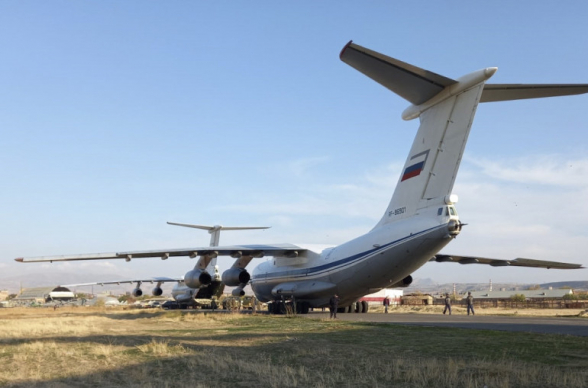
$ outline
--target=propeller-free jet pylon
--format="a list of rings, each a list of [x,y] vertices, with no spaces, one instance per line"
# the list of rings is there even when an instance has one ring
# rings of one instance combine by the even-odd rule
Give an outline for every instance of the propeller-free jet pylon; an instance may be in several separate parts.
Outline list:
[[[336,293],[340,296],[340,307],[349,306],[363,296],[383,288],[408,286],[412,280],[411,274],[430,261],[466,264],[486,264],[492,266],[515,266],[566,269],[581,269],[582,265],[519,258],[511,260],[492,259],[474,256],[457,256],[438,253],[462,231],[462,225],[456,209],[457,196],[451,194],[476,110],[480,102],[502,101],[588,93],[588,84],[486,84],[498,69],[491,66],[456,79],[451,79],[389,57],[350,42],[342,49],[341,60],[403,98],[411,104],[402,114],[404,120],[420,119],[420,125],[390,202],[381,219],[369,232],[343,244],[320,251],[314,251],[308,247],[289,244],[225,246],[147,251],[134,251],[105,254],[20,258],[15,260],[22,262],[47,262],[107,259],[126,259],[179,256],[200,257],[199,264],[185,275],[186,285],[196,288],[211,277],[205,269],[210,261],[218,256],[230,256],[236,259],[232,267],[222,274],[222,281],[240,293],[248,282],[259,301],[270,303],[270,311],[279,311],[283,299],[295,299],[298,312],[305,313],[311,307],[327,307],[330,296]],[[256,267],[250,275],[246,268],[252,258],[273,257]]]

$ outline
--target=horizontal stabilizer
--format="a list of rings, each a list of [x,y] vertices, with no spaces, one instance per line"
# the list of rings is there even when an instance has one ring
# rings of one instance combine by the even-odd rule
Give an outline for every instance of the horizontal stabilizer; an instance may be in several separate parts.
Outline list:
[[[441,92],[444,88],[457,82],[453,80],[429,71],[398,60],[376,52],[355,44],[350,41],[343,49],[340,55],[340,59],[344,62],[400,96],[415,105],[419,105],[429,100],[433,97]]]
[[[246,226],[234,227],[219,226],[221,225],[210,226],[190,224],[177,223],[171,222],[166,223],[170,225],[186,227],[200,229],[209,231],[220,230],[245,230],[264,229],[268,229],[271,227],[250,227]]]
[[[497,267],[508,266],[514,266],[553,269],[580,269],[584,268],[581,264],[567,263],[522,258],[518,258],[511,260],[507,260],[487,258],[472,256],[462,256],[438,254],[429,261],[444,262],[454,262],[462,264],[483,264]]]
[[[588,92],[588,84],[486,84],[483,91],[480,102],[490,102],[550,97],[572,95],[583,94]]]

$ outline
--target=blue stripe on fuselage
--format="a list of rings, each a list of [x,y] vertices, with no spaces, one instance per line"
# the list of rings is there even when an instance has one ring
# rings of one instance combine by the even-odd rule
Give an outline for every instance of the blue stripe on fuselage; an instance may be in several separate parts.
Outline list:
[[[384,245],[361,253],[356,254],[346,258],[329,263],[324,264],[319,266],[288,271],[276,272],[254,275],[251,280],[254,281],[264,279],[270,279],[275,280],[284,277],[291,277],[315,275],[320,272],[333,269],[336,267],[351,264],[356,261],[360,261],[364,257],[369,256],[382,250],[386,249],[392,245],[411,239],[435,229],[447,226],[445,225],[440,225],[435,227],[427,229],[417,233],[415,233]]]

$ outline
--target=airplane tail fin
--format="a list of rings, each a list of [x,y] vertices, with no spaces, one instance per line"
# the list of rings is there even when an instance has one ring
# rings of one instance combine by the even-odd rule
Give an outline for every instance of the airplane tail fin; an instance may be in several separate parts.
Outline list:
[[[512,84],[494,85],[485,82],[496,72],[497,68],[487,68],[469,74],[454,80],[403,62],[349,42],[342,50],[340,56],[341,60],[405,99],[412,104],[402,114],[403,119],[408,120],[420,117],[420,125],[390,203],[384,215],[375,227],[415,215],[421,209],[455,201],[451,193],[477,107],[479,102],[485,102],[544,97],[584,93],[588,92],[588,85],[520,85]]]
[[[219,246],[220,234],[221,230],[245,230],[264,229],[268,229],[271,227],[252,227],[248,226],[230,227],[218,225],[211,226],[190,224],[181,223],[167,222],[167,224],[177,226],[199,229],[208,231],[209,234],[211,234],[210,245],[212,247]],[[217,260],[215,256],[210,262],[207,268],[210,270],[216,270]]]

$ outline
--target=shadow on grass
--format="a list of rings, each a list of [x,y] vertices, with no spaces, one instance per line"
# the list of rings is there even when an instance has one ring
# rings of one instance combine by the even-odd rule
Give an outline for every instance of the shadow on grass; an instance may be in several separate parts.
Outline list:
[[[446,387],[455,386],[455,380],[437,381],[439,376],[423,374],[423,370],[436,363],[446,367],[458,365],[460,373],[465,373],[464,387],[472,374],[480,370],[472,367],[481,359],[484,363],[482,369],[504,362],[517,368],[532,365],[573,373],[588,369],[588,360],[582,357],[588,345],[588,339],[536,334],[392,325],[388,322],[381,323],[310,320],[300,317],[250,317],[221,322],[218,328],[207,326],[203,329],[199,320],[167,321],[165,327],[154,320],[145,326],[136,326],[133,319],[162,318],[166,311],[135,313],[92,313],[83,316],[98,316],[127,322],[111,323],[115,325],[129,325],[130,334],[106,332],[102,335],[37,337],[2,340],[4,346],[17,346],[34,342],[50,342],[66,345],[58,347],[59,351],[67,352],[68,344],[82,344],[92,346],[112,345],[100,359],[90,351],[87,357],[77,360],[82,364],[95,364],[95,369],[103,368],[107,359],[112,359],[109,370],[80,372],[76,376],[54,377],[41,381],[28,380],[16,382],[0,381],[0,385],[12,387],[69,386],[99,387],[144,386],[199,386],[203,387],[248,385],[265,387],[300,386],[429,386]],[[390,375],[386,369],[394,362],[402,364],[398,375]],[[72,368],[61,374],[76,373],[74,363],[67,363],[63,368]],[[580,372],[581,383],[588,383],[586,372]],[[180,317],[185,314],[173,312],[169,317]],[[527,386],[551,386],[534,382]],[[154,348],[162,344],[162,352]]]

